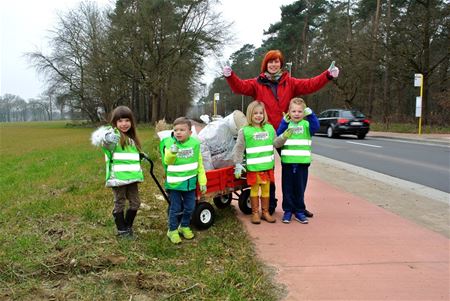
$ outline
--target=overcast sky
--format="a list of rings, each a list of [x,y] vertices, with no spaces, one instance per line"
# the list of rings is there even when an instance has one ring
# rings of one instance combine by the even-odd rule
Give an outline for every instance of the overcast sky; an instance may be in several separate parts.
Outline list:
[[[8,93],[18,95],[25,99],[36,98],[45,88],[45,79],[33,70],[24,56],[24,53],[39,50],[48,51],[47,44],[49,32],[55,25],[58,12],[64,12],[78,6],[81,0],[0,0],[0,96]],[[222,0],[222,4],[219,9],[222,13],[225,20],[235,22],[232,31],[236,42],[225,48],[224,53],[226,57],[247,43],[252,44],[259,47],[263,38],[263,31],[268,29],[269,25],[280,20],[281,14],[280,6],[294,2],[296,0]],[[219,72],[218,65],[213,58],[205,65],[206,81],[211,80],[215,74]],[[95,0],[100,7],[114,3],[114,0]]]

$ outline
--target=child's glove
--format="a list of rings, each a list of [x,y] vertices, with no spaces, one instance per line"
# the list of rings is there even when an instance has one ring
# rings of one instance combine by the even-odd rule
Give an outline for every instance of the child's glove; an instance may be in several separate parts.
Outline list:
[[[205,185],[200,185],[200,190],[202,194],[205,194],[207,190],[207,186]]]
[[[287,139],[291,137],[293,133],[294,128],[293,130],[293,128],[288,128],[287,130],[286,128],[286,132],[285,130],[282,135],[283,137],[283,138]]]
[[[328,69],[329,73],[333,78],[337,78],[339,74],[339,68],[335,66],[335,61],[332,61],[332,62],[329,68]]]
[[[120,136],[113,132],[108,132],[105,136],[105,142],[110,143],[118,144],[117,143],[119,142]]]
[[[228,77],[231,76],[232,70],[230,66],[225,66],[223,69],[223,73],[224,77]]]
[[[308,107],[307,106],[304,110],[304,117],[306,117],[312,114],[312,109],[311,109]]]
[[[177,154],[179,150],[178,146],[174,143],[174,144],[171,145],[170,150],[172,154]]]
[[[284,113],[283,111],[283,120],[287,123],[291,122],[290,121],[290,117],[289,113]]]
[[[234,175],[236,179],[240,179],[243,171],[244,173],[246,170],[243,166],[242,164],[238,163],[235,166]]]

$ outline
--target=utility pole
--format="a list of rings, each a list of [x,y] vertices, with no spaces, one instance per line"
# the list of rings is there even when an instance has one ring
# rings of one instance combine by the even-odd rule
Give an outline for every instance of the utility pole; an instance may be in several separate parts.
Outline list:
[[[292,68],[292,64],[294,63],[290,62],[287,62],[286,65],[288,67],[289,75],[292,76],[292,72],[291,74]]]
[[[423,85],[423,74],[419,73],[418,73],[416,74],[415,75],[414,82],[414,86],[416,87],[420,87],[420,96],[416,97],[416,111],[415,116],[418,117],[419,117],[418,134],[421,135],[422,121],[422,105]]]

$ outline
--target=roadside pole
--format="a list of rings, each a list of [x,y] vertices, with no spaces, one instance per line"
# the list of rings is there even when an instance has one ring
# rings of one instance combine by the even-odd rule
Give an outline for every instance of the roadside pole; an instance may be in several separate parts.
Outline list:
[[[220,97],[220,93],[214,93],[213,108],[213,116],[216,117],[217,115],[217,101],[219,101]]]
[[[416,87],[420,87],[420,96],[416,97],[416,109],[415,116],[418,117],[419,117],[418,134],[421,135],[422,119],[422,105],[423,85],[423,74],[417,73],[416,72],[414,79],[414,86]]]

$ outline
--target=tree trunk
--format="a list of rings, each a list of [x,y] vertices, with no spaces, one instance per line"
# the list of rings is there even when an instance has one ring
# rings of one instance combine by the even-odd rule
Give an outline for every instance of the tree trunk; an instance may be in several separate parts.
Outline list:
[[[380,4],[381,0],[377,0],[376,10],[373,23],[372,34],[372,45],[370,62],[369,71],[369,82],[368,87],[369,85],[368,98],[368,115],[372,118],[373,108],[373,104],[375,91],[374,84],[375,79],[374,79],[377,67],[376,65],[377,61],[378,63],[376,50],[377,46],[378,34],[379,21],[380,9]]]
[[[421,2],[425,7],[425,19],[424,26],[423,47],[423,51],[424,55],[423,60],[423,85],[422,106],[422,121],[424,125],[429,123],[429,112],[428,103],[429,81],[430,59],[430,23],[431,17],[429,0],[428,0],[423,3]]]
[[[383,119],[387,130],[389,130],[391,117],[391,106],[390,102],[391,94],[390,92],[391,90],[390,67],[390,62],[391,62],[389,53],[385,51],[385,62],[386,62],[384,78],[383,109]],[[391,19],[391,0],[387,0],[387,5],[386,28],[386,47],[389,48],[390,46],[390,37],[391,31],[390,33]]]

